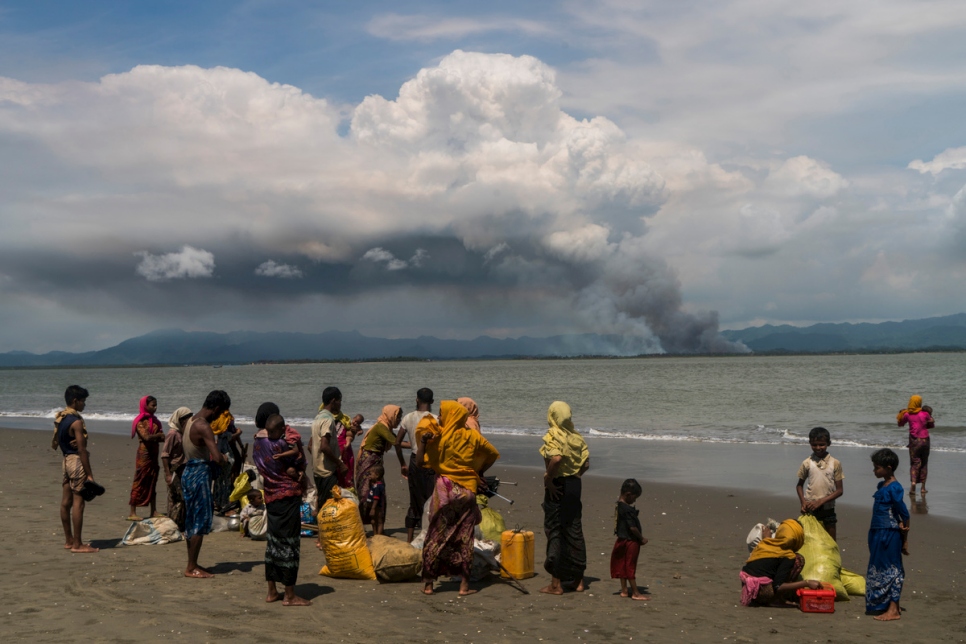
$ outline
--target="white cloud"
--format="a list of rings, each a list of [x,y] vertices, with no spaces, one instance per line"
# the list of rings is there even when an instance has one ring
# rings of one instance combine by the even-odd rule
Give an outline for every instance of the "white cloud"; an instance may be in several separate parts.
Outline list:
[[[928,162],[921,160],[915,160],[909,163],[907,168],[919,171],[922,174],[929,173],[935,176],[947,169],[955,169],[957,170],[966,169],[966,147],[960,147],[956,148],[948,148]]]
[[[387,271],[397,271],[412,267],[420,267],[425,260],[429,257],[429,253],[425,249],[417,248],[414,254],[408,261],[401,260],[397,258],[390,252],[380,247],[376,247],[369,250],[363,255],[361,259],[377,263],[385,263]]]
[[[158,255],[153,255],[145,251],[139,251],[134,254],[142,259],[136,268],[137,273],[150,281],[165,281],[173,279],[198,278],[204,278],[211,277],[215,267],[214,254],[185,244],[180,251]]]
[[[259,276],[270,277],[285,279],[302,278],[304,273],[296,266],[282,263],[277,263],[273,260],[267,260],[258,266],[255,270],[255,274]]]
[[[848,182],[840,175],[835,172],[825,163],[803,155],[787,159],[778,167],[770,173],[765,183],[765,187],[773,190],[783,195],[793,197],[812,197],[818,199],[825,199],[833,196],[848,186]]]
[[[423,15],[402,15],[390,13],[377,16],[368,22],[367,31],[374,36],[394,41],[430,41],[444,39],[459,39],[467,36],[497,31],[517,32],[530,35],[548,35],[553,32],[548,27],[537,21],[515,18],[464,18],[438,17]]]

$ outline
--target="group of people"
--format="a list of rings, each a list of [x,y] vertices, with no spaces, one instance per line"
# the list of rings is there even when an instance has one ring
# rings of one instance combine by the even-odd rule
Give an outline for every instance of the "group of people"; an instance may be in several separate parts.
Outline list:
[[[871,455],[874,477],[881,479],[873,498],[873,509],[868,541],[870,555],[866,578],[866,610],[881,622],[901,619],[900,599],[904,578],[903,556],[909,554],[907,540],[910,527],[910,514],[904,502],[904,490],[894,475],[899,465],[899,456],[892,449],[879,449]],[[804,530],[798,521],[790,519],[781,523],[773,536],[767,529],[741,570],[742,602],[746,605],[776,605],[791,600],[798,588],[818,589],[818,580],[797,580],[805,564],[804,557],[798,553],[804,543]],[[834,541],[837,522],[835,500],[844,494],[844,475],[841,463],[827,452],[832,438],[825,428],[817,427],[810,430],[809,441],[812,453],[799,467],[797,489],[801,513],[815,516]],[[917,484],[921,484],[921,494],[925,496],[930,442],[929,429],[935,427],[931,408],[923,405],[921,396],[915,394],[897,415],[898,427],[909,425],[910,495],[915,497]]]
[[[401,406],[386,405],[374,424],[364,432],[358,451],[353,450],[354,439],[362,432],[363,415],[351,418],[342,411],[342,392],[335,386],[322,391],[322,404],[313,422],[306,456],[299,433],[288,426],[274,402],[263,403],[256,412],[252,459],[262,480],[264,511],[267,521],[265,568],[269,602],[280,600],[286,605],[307,605],[311,602],[294,594],[300,559],[301,500],[309,484],[314,485],[319,506],[331,497],[336,486],[355,488],[362,520],[378,535],[384,530],[386,511],[384,454],[394,448],[409,489],[409,507],[404,521],[409,543],[423,526],[424,509],[429,518],[422,550],[424,593],[433,594],[435,580],[441,576],[460,576],[460,595],[476,593],[470,585],[475,526],[482,520],[476,494],[486,491],[485,474],[501,455],[481,432],[478,405],[470,398],[442,401],[435,416],[433,392],[426,387],[417,391],[414,411],[404,415]],[[187,540],[186,577],[207,578],[213,573],[197,563],[205,534],[210,533],[221,487],[219,483],[231,462],[240,465],[248,446],[232,449],[241,437],[230,414],[231,400],[225,391],[211,391],[197,413],[183,406],[170,415],[167,435],[156,416],[157,400],[151,396],[142,397],[139,413],[132,422],[132,438],[138,437],[135,475],[130,498],[131,520],[138,520],[137,507],[150,506],[151,516],[157,516],[156,486],[162,467],[168,488],[167,516],[176,522]],[[545,567],[552,580],[541,592],[561,595],[567,586],[581,592],[587,559],[582,527],[581,477],[589,467],[589,449],[573,423],[570,406],[557,400],[548,409],[548,428],[540,452],[545,464],[543,509],[547,546]],[[67,548],[74,552],[97,552],[81,540],[85,498],[80,494],[86,482],[93,482],[83,417],[88,391],[73,385],[65,393],[66,410],[56,415],[54,445],[64,453],[64,499],[62,513]],[[642,491],[635,480],[626,481],[618,502],[613,570],[625,596],[646,600],[634,581],[639,546],[645,543],[633,504]],[[408,463],[403,452],[410,449]]]

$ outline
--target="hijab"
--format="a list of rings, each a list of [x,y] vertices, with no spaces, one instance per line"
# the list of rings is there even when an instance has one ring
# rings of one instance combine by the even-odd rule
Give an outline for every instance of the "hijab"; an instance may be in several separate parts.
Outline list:
[[[477,431],[481,431],[479,419],[479,410],[477,405],[473,399],[468,397],[461,397],[456,400],[459,404],[466,408],[469,414],[466,421],[466,427],[473,429]]]
[[[380,415],[377,419],[376,424],[381,423],[391,430],[395,429],[400,423],[402,416],[402,408],[396,405],[387,405],[384,406]]]
[[[180,407],[174,412],[173,412],[168,422],[169,427],[173,430],[183,434],[184,428],[181,423],[181,420],[186,416],[190,417],[192,413],[190,409],[186,407]]]
[[[548,430],[543,439],[544,443],[539,452],[543,458],[547,459],[560,455],[564,460],[560,476],[574,475],[589,457],[589,450],[583,437],[576,431],[572,419],[572,412],[570,406],[562,401],[555,401],[548,407]]]
[[[131,436],[132,440],[137,434],[137,427],[141,421],[146,419],[150,420],[149,427],[149,433],[156,433],[155,427],[157,431],[162,431],[162,424],[154,414],[147,411],[148,400],[153,396],[145,396],[140,401],[139,413],[132,423]]]
[[[783,558],[794,559],[797,551],[804,545],[804,530],[800,523],[792,518],[781,523],[773,537],[761,540],[751,554],[746,563],[760,559],[777,558]]]
[[[897,421],[901,422],[904,415],[918,413],[922,407],[922,397],[919,395],[912,395],[910,398],[907,408],[900,411],[897,415]]]

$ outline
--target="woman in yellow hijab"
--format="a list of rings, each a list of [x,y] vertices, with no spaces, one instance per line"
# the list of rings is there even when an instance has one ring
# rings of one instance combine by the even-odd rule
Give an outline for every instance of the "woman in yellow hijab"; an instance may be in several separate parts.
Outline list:
[[[922,405],[922,397],[918,395],[912,395],[907,406],[897,414],[897,422],[899,427],[909,424],[909,436],[908,445],[910,460],[910,477],[911,483],[910,494],[915,496],[917,484],[922,484],[921,492],[924,496],[927,492],[926,483],[930,450],[930,436],[929,429],[934,428],[934,421],[931,415],[933,408]]]
[[[789,599],[794,599],[794,591],[806,587],[816,589],[820,587],[820,582],[814,580],[797,581],[805,562],[804,557],[796,552],[804,545],[804,529],[795,519],[788,519],[781,523],[774,536],[762,539],[752,552],[740,574],[742,586],[742,596],[741,600],[744,605],[780,605]]]
[[[563,580],[574,584],[578,592],[584,591],[583,576],[586,565],[586,546],[582,531],[581,475],[589,469],[589,451],[583,438],[575,429],[569,404],[555,400],[548,409],[548,429],[539,452],[544,459],[546,470],[544,476],[545,495],[543,504],[545,532],[547,536],[547,551],[544,568],[552,577],[551,583],[540,591],[550,594],[563,594]]]
[[[477,592],[469,587],[469,576],[473,558],[473,529],[482,519],[475,499],[482,476],[499,459],[499,453],[479,432],[466,427],[469,411],[455,400],[441,401],[439,420],[430,415],[425,416],[416,427],[417,461],[421,463],[424,455],[426,466],[437,473],[435,487],[430,501],[429,520],[423,552],[423,569],[424,593],[433,594],[433,583],[438,576],[460,575],[461,579],[459,595],[467,595]]]

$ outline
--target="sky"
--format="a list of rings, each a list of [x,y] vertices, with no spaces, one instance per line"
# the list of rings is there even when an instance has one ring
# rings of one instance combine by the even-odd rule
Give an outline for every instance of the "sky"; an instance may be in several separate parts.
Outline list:
[[[717,330],[764,324],[899,320],[953,314],[966,308],[966,3],[957,0],[818,0],[807,3],[776,0],[542,2],[0,2],[0,351],[92,350],[156,329],[290,331],[354,330],[380,337],[511,337],[590,332],[631,336],[648,352],[730,351]]]

